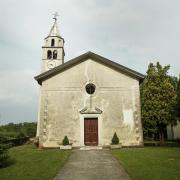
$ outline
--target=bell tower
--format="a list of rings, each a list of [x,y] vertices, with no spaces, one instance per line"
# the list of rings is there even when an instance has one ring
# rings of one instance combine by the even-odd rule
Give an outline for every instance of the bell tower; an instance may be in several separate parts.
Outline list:
[[[64,63],[64,58],[65,54],[64,49],[64,44],[65,42],[63,38],[61,37],[57,23],[57,18],[58,14],[56,12],[53,17],[54,21],[53,25],[48,35],[44,40],[44,46],[42,46],[42,62],[41,71],[42,73],[58,66]]]

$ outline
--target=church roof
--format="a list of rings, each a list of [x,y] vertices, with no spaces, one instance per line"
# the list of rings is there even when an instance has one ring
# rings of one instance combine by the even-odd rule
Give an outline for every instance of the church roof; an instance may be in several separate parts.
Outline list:
[[[138,79],[141,83],[142,82],[145,76],[145,75],[142,74],[126,67],[119,64],[101,56],[92,52],[88,52],[86,53],[81,55],[68,61],[67,62],[60,65],[50,70],[38,75],[35,78],[41,86],[43,80],[47,79],[63,71],[64,71],[69,68],[88,59],[89,58],[93,59],[95,61],[105,65],[118,71],[128,75],[131,77]]]

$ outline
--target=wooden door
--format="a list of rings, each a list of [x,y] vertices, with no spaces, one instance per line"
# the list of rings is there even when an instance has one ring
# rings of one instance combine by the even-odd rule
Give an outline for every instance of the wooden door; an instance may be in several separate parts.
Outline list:
[[[85,118],[84,121],[84,144],[87,145],[91,146],[96,145],[98,145],[98,118]]]

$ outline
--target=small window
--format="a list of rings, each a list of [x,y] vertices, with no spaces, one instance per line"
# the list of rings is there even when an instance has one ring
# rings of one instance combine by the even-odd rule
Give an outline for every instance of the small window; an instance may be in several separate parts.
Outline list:
[[[96,86],[94,84],[90,83],[88,84],[87,84],[85,88],[87,93],[89,94],[93,94],[95,92]]]
[[[54,50],[53,53],[53,59],[57,59],[57,50]]]
[[[54,46],[55,44],[55,40],[53,38],[51,41],[51,46]]]
[[[51,59],[52,57],[52,53],[49,49],[47,52],[47,59]]]

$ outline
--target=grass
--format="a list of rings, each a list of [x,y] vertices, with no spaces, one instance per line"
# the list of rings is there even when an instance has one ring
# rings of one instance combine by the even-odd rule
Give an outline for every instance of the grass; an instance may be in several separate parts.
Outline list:
[[[135,180],[180,180],[180,148],[175,148],[153,147],[146,147],[148,148],[131,149],[113,150],[112,153],[119,161],[131,177]]]
[[[12,159],[14,163],[5,168],[1,168],[0,171],[0,179],[5,180],[48,180],[53,179],[53,178],[57,173],[61,167],[62,167],[69,156],[71,152],[72,151],[61,151],[57,149],[51,149],[47,150],[37,149],[35,146],[31,145],[24,145],[22,146],[14,147],[9,150],[9,154]]]

